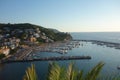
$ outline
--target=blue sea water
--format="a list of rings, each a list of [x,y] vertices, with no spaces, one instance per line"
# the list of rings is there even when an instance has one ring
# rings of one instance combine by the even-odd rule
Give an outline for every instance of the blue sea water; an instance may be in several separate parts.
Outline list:
[[[79,47],[80,48],[75,48],[67,52],[69,53],[62,55],[62,54],[46,52],[37,52],[35,53],[41,57],[52,56],[68,56],[75,55],[73,56],[82,55],[88,55],[92,57],[92,59],[90,60],[73,60],[57,61],[59,64],[64,66],[67,67],[70,62],[75,62],[75,67],[79,69],[80,70],[84,70],[85,74],[86,73],[99,62],[101,61],[105,63],[105,64],[101,72],[101,75],[106,75],[104,76],[111,75],[116,75],[120,74],[120,70],[117,69],[117,66],[120,65],[120,49],[110,48],[111,47],[102,46],[95,44],[90,43],[92,42],[80,42],[80,44],[84,44]],[[22,80],[23,76],[25,73],[25,71],[30,64],[35,64],[35,66],[38,76],[39,80],[45,80],[47,73],[48,69],[48,65],[50,61],[37,61],[33,62],[29,62],[19,63],[14,63],[0,64],[0,80]],[[71,33],[74,39],[94,40],[99,40],[113,42],[119,43],[119,38],[120,38],[119,34],[120,34],[119,32],[115,33],[107,33],[103,32],[105,33]]]
[[[73,32],[75,33],[71,33],[71,34],[74,40],[75,39],[88,40],[97,40],[102,41],[111,42],[120,43],[120,32]]]

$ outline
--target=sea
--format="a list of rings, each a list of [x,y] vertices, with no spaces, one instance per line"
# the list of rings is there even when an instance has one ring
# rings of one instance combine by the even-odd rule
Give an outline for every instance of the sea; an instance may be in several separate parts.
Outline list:
[[[60,66],[64,66],[66,69],[70,62],[74,62],[75,66],[78,70],[83,70],[85,75],[88,71],[89,71],[97,64],[100,62],[102,62],[106,65],[104,65],[102,70],[101,71],[100,76],[103,77],[103,76],[107,77],[112,75],[113,76],[119,75],[120,74],[120,70],[117,69],[118,66],[120,66],[120,49],[117,49],[113,47],[108,47],[104,45],[91,44],[93,43],[91,42],[84,42],[80,41],[81,46],[71,49],[73,50],[69,50],[67,54],[62,54],[47,52],[35,52],[35,54],[39,55],[41,57],[58,56],[81,56],[85,55],[90,56],[93,58],[90,60],[72,60],[56,61]],[[22,62],[12,63],[0,64],[0,80],[22,80],[24,75],[25,75],[25,70],[32,64],[34,64],[39,80],[46,80],[47,75],[48,71],[48,66],[51,61],[35,61],[33,62]],[[82,40],[95,40],[109,42],[120,43],[120,32],[75,32],[73,33],[69,33],[72,35],[73,39]]]

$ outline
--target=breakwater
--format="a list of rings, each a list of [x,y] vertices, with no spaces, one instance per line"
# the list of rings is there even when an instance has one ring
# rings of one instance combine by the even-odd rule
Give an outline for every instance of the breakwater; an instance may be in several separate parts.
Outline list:
[[[92,42],[92,44],[95,44],[103,46],[104,45],[108,47],[112,47],[116,49],[120,49],[120,43],[109,42],[105,41],[95,40],[72,40],[75,41],[81,41],[88,42]]]
[[[37,58],[32,58],[20,60],[7,60],[2,62],[2,63],[6,63],[19,62],[26,62],[39,61],[52,61],[65,60],[90,60],[91,58],[91,56],[61,56],[59,57],[51,57]]]

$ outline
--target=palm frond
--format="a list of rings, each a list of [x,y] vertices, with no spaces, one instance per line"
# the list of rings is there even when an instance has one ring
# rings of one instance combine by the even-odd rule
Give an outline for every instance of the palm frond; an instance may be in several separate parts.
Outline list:
[[[78,78],[75,80],[83,80],[83,71],[79,71],[76,78]]]
[[[85,80],[96,80],[104,64],[104,63],[101,62],[99,63],[90,71],[89,71],[85,77]]]
[[[54,63],[49,64],[48,70],[49,68],[48,73],[47,80],[60,80],[61,69],[59,65],[57,63],[53,62]]]
[[[32,63],[31,67],[28,67],[26,71],[26,73],[23,78],[23,80],[37,80],[37,75],[35,69],[35,67]]]
[[[50,64],[49,63],[48,70],[47,80],[98,80],[98,77],[101,70],[104,64],[104,63],[101,62],[99,63],[91,70],[85,75],[83,77],[84,72],[83,74],[83,71],[78,71],[75,67],[74,69],[74,64],[72,63],[71,62],[66,70],[65,68],[58,65],[57,63],[53,62]],[[26,73],[23,79],[24,80],[38,80],[37,75],[35,70],[35,66],[33,65],[30,66],[32,67],[27,68]],[[108,79],[115,80],[120,80],[120,78],[118,77],[111,77],[113,78],[108,78],[105,80],[110,80]],[[100,79],[101,80],[102,80],[102,78]],[[104,77],[103,79],[104,80]]]
[[[76,76],[77,76],[77,72],[74,68],[74,63],[70,63],[67,70],[66,76],[66,80],[75,80]]]

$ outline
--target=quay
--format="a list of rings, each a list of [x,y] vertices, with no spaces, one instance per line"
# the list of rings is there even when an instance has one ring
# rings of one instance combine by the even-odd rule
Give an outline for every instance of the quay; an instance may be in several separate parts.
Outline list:
[[[30,59],[17,60],[8,60],[1,62],[3,63],[7,63],[20,62],[26,62],[39,61],[52,61],[65,60],[90,60],[91,58],[91,56],[61,56],[57,57],[51,57],[37,58],[30,58],[32,59],[28,58]]]

